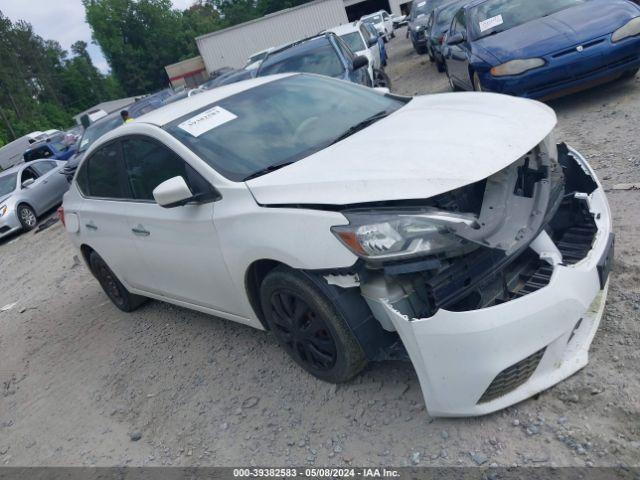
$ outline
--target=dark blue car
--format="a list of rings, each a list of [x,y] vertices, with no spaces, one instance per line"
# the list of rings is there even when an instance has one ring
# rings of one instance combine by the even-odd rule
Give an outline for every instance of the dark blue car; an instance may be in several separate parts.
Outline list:
[[[475,0],[459,10],[452,21],[443,51],[450,83],[453,89],[489,91],[540,99],[548,99],[575,92],[624,76],[634,77],[640,67],[640,7],[627,0]]]
[[[269,52],[259,67],[257,73],[258,77],[275,74],[293,72],[312,73],[324,75],[372,87],[372,80],[367,70],[368,62],[367,58],[363,56],[355,56],[342,39],[333,33],[327,32],[314,37],[302,40]]]

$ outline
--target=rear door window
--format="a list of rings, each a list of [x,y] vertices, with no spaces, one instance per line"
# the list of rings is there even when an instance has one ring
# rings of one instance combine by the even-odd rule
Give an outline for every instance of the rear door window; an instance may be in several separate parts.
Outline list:
[[[120,144],[116,141],[97,149],[83,164],[79,174],[78,184],[82,192],[92,197],[111,199],[124,199],[128,197],[128,192],[124,181],[125,175],[120,149]]]

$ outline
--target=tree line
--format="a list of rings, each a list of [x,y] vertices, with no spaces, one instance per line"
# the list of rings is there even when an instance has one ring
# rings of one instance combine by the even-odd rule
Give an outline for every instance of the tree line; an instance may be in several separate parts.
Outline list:
[[[71,52],[65,51],[58,42],[41,38],[28,22],[20,20],[13,22],[0,12],[0,146],[32,131],[72,126],[72,116],[100,102],[121,97],[150,93],[167,87],[168,81],[163,67],[198,54],[194,37],[260,17],[266,14],[301,4],[310,0],[195,0],[192,6],[183,11],[174,9],[170,0],[82,0],[87,21],[91,29],[94,42],[100,46],[111,69],[109,74],[102,74],[94,65],[87,51],[87,43],[79,40],[71,46]]]

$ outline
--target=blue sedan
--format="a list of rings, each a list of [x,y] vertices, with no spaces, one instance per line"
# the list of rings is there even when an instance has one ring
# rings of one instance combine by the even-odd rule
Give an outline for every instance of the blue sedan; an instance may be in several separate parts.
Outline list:
[[[443,51],[450,84],[453,89],[489,91],[537,99],[549,99],[578,91],[622,77],[634,77],[640,67],[640,7],[628,0],[475,0],[460,9],[454,16]]]

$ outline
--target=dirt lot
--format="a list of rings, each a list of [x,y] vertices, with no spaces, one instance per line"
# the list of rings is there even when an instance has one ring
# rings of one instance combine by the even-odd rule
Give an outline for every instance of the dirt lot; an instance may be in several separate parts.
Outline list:
[[[609,191],[617,235],[616,266],[605,316],[593,345],[590,364],[575,376],[535,398],[493,415],[474,419],[433,419],[427,416],[415,373],[409,363],[376,363],[352,383],[336,387],[313,379],[290,361],[269,334],[166,304],[152,302],[133,314],[124,314],[114,308],[76,255],[59,223],[39,233],[26,233],[0,243],[0,307],[18,302],[0,315],[0,465],[326,465],[330,464],[375,465],[611,465],[640,463],[640,318],[640,191]],[[559,116],[559,136],[586,154],[609,189],[618,183],[640,182],[640,78],[619,82],[552,103]],[[421,56],[415,55],[402,30],[389,46],[392,90],[410,95],[447,91],[446,79]]]

